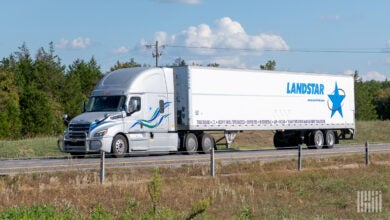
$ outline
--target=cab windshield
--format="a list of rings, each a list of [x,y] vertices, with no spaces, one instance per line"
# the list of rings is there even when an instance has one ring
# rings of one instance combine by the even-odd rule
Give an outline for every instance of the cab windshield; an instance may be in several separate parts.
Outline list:
[[[86,109],[87,112],[101,112],[114,111],[116,112],[124,110],[124,106],[126,98],[125,96],[94,96],[89,99],[88,105]]]

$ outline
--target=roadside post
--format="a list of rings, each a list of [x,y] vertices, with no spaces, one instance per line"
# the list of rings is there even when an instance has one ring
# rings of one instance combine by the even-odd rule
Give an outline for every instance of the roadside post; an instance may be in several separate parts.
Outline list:
[[[367,167],[369,164],[369,143],[367,140],[365,143],[365,163]]]
[[[214,148],[213,146],[210,150],[210,174],[213,178],[215,175],[215,163],[214,159],[215,161],[214,154]]]
[[[100,183],[103,184],[104,184],[105,172],[105,152],[103,151],[101,151],[101,155],[100,170]]]
[[[302,167],[302,146],[300,145],[298,145],[298,171],[301,171]]]

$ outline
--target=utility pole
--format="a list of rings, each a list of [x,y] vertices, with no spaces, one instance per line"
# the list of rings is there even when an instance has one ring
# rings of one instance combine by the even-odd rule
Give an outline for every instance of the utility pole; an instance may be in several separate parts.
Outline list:
[[[150,48],[154,47],[154,52],[152,52],[153,58],[155,58],[155,64],[157,68],[158,66],[158,60],[161,55],[162,57],[162,52],[159,51],[159,47],[163,48],[164,50],[165,46],[166,45],[161,45],[160,47],[157,40],[154,45],[152,44],[145,45],[145,47],[150,49]]]

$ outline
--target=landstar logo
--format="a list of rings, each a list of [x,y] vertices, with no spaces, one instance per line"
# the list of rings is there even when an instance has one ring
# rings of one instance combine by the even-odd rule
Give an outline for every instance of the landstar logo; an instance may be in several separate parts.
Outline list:
[[[287,94],[298,94],[317,95],[323,95],[324,93],[324,84],[312,83],[305,83],[291,82],[293,83],[287,82]]]
[[[345,97],[345,92],[343,89],[339,89],[337,83],[336,81],[335,85],[335,89],[334,89],[333,93],[329,94],[328,96],[330,100],[332,103],[332,107],[330,107],[329,102],[328,100],[328,107],[331,111],[331,118],[333,117],[336,112],[338,112],[339,113],[341,117],[343,117],[342,104],[343,101]]]

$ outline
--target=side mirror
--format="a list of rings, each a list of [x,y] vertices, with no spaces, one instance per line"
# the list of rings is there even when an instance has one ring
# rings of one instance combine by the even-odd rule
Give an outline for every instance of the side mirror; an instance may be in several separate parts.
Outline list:
[[[135,112],[140,111],[141,107],[140,99],[138,97],[136,98],[131,98],[131,99],[129,103],[129,107],[128,112],[129,110],[129,115],[133,114]]]
[[[84,99],[82,102],[82,112],[83,114],[86,110],[86,105]]]
[[[67,114],[63,114],[62,117],[63,121],[65,126],[68,126],[69,123],[68,116]]]
[[[130,116],[130,114],[128,106],[124,104],[122,108],[122,111],[124,114],[123,113],[124,117],[129,116]]]

